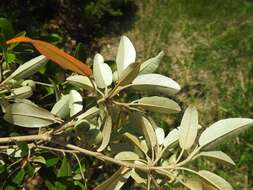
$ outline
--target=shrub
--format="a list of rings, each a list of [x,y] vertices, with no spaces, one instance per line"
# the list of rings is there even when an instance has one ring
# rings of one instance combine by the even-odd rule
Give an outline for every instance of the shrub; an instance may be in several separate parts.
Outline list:
[[[136,54],[135,49],[130,40],[125,36],[121,38],[115,62],[117,69],[113,72],[100,53],[95,55],[93,65],[93,71],[86,65],[47,42],[36,40],[24,36],[20,36],[2,43],[1,98],[1,106],[8,137],[0,138],[2,153],[0,172],[4,181],[1,188],[13,189],[18,186],[29,189],[31,185],[37,184],[36,188],[40,189],[43,185],[50,189],[85,189],[89,187],[96,190],[105,189],[119,189],[125,185],[132,189],[138,188],[157,189],[175,187],[180,184],[190,189],[209,189],[232,190],[232,186],[224,179],[210,171],[193,168],[188,164],[200,158],[210,159],[231,165],[235,165],[232,159],[224,153],[213,149],[215,145],[228,137],[244,130],[253,125],[253,119],[245,118],[229,118],[218,121],[203,130],[199,124],[197,108],[190,104],[184,113],[179,127],[171,128],[166,135],[163,128],[154,120],[151,113],[158,113],[168,115],[180,112],[181,108],[171,97],[180,90],[179,83],[165,76],[155,73],[164,54],[160,52],[156,57],[151,58],[144,62],[135,62]],[[65,69],[71,70],[75,73],[67,77],[65,82],[60,86],[33,81],[32,77],[49,59]],[[32,44],[42,55],[20,65],[16,70],[12,71],[7,56],[14,54],[13,49],[23,42]],[[45,109],[46,103],[41,106],[36,105],[34,101],[28,100],[36,90],[38,85],[44,85],[51,88],[56,96],[56,101],[49,111]],[[111,170],[110,164],[119,166]],[[95,178],[96,184],[90,183]],[[101,174],[101,169],[105,175]]]

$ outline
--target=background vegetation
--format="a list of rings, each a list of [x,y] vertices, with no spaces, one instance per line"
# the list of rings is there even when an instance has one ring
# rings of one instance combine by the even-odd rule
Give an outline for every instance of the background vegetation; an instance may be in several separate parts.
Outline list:
[[[13,25],[15,32],[26,31],[28,36],[42,39],[52,42],[76,55],[76,47],[82,47],[83,52],[80,58],[89,61],[97,50],[107,59],[114,59],[120,35],[127,34],[136,47],[138,60],[144,60],[157,54],[160,50],[164,50],[166,55],[158,71],[169,76],[179,82],[183,88],[176,98],[183,106],[193,102],[201,113],[200,120],[203,127],[219,119],[229,117],[253,117],[253,33],[253,2],[249,0],[227,0],[219,1],[197,0],[144,0],[135,2],[125,0],[67,1],[48,0],[38,2],[15,0],[11,3],[5,0],[0,2],[0,17],[8,18]],[[218,168],[206,162],[199,162],[195,164],[210,167],[231,182],[236,189],[253,189],[253,169],[251,165],[253,161],[253,130],[251,130],[221,147],[237,162],[236,170],[222,166]],[[175,118],[163,118],[167,121],[162,124],[165,129],[178,122]],[[55,71],[55,67],[49,66],[46,73],[49,77]],[[31,57],[33,52],[18,57],[21,61]],[[56,77],[60,84],[63,73],[59,72]],[[42,102],[50,98],[50,96],[39,100]],[[49,80],[46,75],[42,75],[45,81]],[[9,132],[2,132],[4,136]]]

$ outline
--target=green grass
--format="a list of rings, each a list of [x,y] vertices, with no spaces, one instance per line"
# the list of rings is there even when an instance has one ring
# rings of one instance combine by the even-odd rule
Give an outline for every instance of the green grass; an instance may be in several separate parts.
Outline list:
[[[138,58],[142,60],[157,54],[162,48],[167,55],[164,60],[159,72],[168,75],[178,81],[183,88],[177,97],[178,101],[182,102],[185,106],[190,103],[194,103],[200,112],[200,118],[201,124],[205,127],[214,122],[220,119],[230,117],[253,117],[253,1],[239,0],[225,0],[221,1],[197,0],[144,0],[139,3],[138,20],[135,25],[128,33],[133,40],[138,52]],[[246,134],[242,135],[236,140],[232,140],[231,143],[224,145],[221,148],[231,155],[238,164],[235,169],[218,167],[213,169],[222,175],[232,183],[236,189],[243,189],[245,181],[245,177],[248,177],[252,187],[253,170],[252,166],[253,158],[253,130],[249,130]],[[227,170],[224,173],[221,169]]]

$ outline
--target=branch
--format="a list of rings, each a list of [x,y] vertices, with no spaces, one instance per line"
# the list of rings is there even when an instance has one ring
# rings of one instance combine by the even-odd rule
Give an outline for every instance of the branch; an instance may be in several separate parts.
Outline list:
[[[59,143],[54,141],[53,143],[55,143],[66,147],[66,148],[74,150],[89,156],[95,157],[103,161],[107,161],[115,164],[129,168],[132,168],[140,170],[146,172],[153,169],[152,167],[148,167],[147,165],[139,165],[132,163],[115,159],[102,154],[102,153],[90,151],[91,150],[84,149],[74,145],[70,144],[62,145],[64,144]]]
[[[49,141],[51,140],[51,136],[47,133],[43,133],[45,134],[34,135],[20,136],[6,137],[0,138],[0,143],[11,143],[15,142],[30,141],[42,140],[43,141]]]

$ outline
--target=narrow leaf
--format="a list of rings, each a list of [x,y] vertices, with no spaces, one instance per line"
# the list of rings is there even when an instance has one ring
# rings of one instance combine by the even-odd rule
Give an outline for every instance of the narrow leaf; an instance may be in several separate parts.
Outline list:
[[[104,150],[107,146],[109,143],[111,135],[112,127],[112,119],[111,115],[108,114],[106,117],[105,123],[102,131],[102,137],[103,135],[102,143],[98,149],[97,151],[100,152]]]
[[[176,113],[181,111],[181,109],[179,105],[174,101],[168,98],[155,96],[151,96],[153,97],[145,97],[140,99],[136,101],[135,100],[133,104],[130,105],[136,107],[141,108],[144,110],[156,112],[165,113]]]
[[[33,128],[38,128],[47,126],[53,124],[57,122],[57,118],[51,113],[44,109],[29,103],[20,102],[9,105],[6,109],[6,112],[4,116],[4,119],[9,122],[16,125],[24,127]]]
[[[199,171],[198,173],[202,180],[204,180],[204,181],[209,183],[213,186],[220,190],[233,190],[233,188],[226,180],[219,176],[211,172],[204,170]]]
[[[96,54],[94,58],[93,70],[94,78],[96,83],[99,88],[104,88],[108,86],[112,83],[112,71],[110,67],[105,63],[104,64],[104,59],[102,55],[98,54]]]
[[[122,73],[130,64],[135,62],[136,54],[135,48],[131,42],[128,37],[124,36],[122,36],[120,42],[118,49],[117,55],[116,58],[117,69],[119,77],[123,76],[122,75]]]
[[[95,186],[94,190],[120,190],[121,188],[126,182],[130,175],[130,170],[127,168],[122,167],[117,171],[109,178],[100,184],[96,187]]]
[[[34,58],[27,62],[26,62],[18,67],[5,81],[5,82],[11,79],[19,80],[22,79],[27,78],[31,76],[36,72],[44,65],[46,64],[47,60],[47,59],[44,55],[40,55],[40,56]]]
[[[131,172],[130,176],[131,174],[131,176],[137,184],[143,184],[141,183],[146,184],[147,182],[147,180],[139,175],[135,170],[136,169],[132,169]]]
[[[138,138],[130,133],[126,132],[128,133],[124,133],[124,136],[134,145],[145,154],[148,152],[148,149],[143,146]]]
[[[163,129],[164,128],[156,127],[155,130],[157,140],[157,144],[160,145],[162,145],[164,141],[165,135],[165,133]]]
[[[118,160],[119,160],[134,161],[139,159],[139,158],[138,154],[135,153],[131,151],[121,151],[123,152],[119,152],[114,158]]]
[[[179,132],[179,143],[181,147],[181,148],[186,150],[190,148],[194,143],[197,136],[198,124],[198,114],[197,109],[193,106],[189,106],[185,111],[180,125]]]
[[[253,119],[243,118],[230,118],[228,119],[224,119],[217,122],[216,122],[203,131],[199,139],[199,145],[202,146],[211,145],[209,144],[217,143],[221,141],[225,138],[232,135],[237,134],[243,130],[244,130],[253,125]]]
[[[143,117],[142,118],[142,128],[145,138],[146,141],[148,145],[152,148],[156,146],[157,142],[156,134],[155,133],[154,129],[151,124],[149,120],[147,118]]]
[[[77,117],[78,121],[80,120],[93,118],[94,117],[99,114],[99,110],[100,112],[99,108],[98,108],[94,106],[95,107],[92,107],[82,114]]]
[[[87,76],[79,75],[72,75],[74,76],[70,76],[66,78],[66,82],[67,81],[71,84],[77,87],[84,89],[90,90],[94,90],[94,88],[90,80]]]
[[[148,60],[141,64],[140,73],[141,74],[147,74],[155,72],[159,66],[160,63],[162,58],[164,57],[164,53],[162,50],[158,55],[149,59]]]
[[[8,96],[8,98],[12,98],[25,99],[31,97],[33,95],[33,91],[31,87],[29,86],[21,86],[23,87],[15,88],[14,88],[10,96]]]
[[[202,156],[205,157],[212,159],[219,160],[217,161],[222,161],[223,163],[227,163],[233,165],[235,165],[234,161],[226,154],[221,151],[209,151],[205,152],[202,152],[196,155],[194,158],[195,159]]]
[[[43,41],[31,39],[31,38],[20,36],[22,37],[17,37],[7,41],[7,44],[23,42],[30,43],[32,43],[39,52],[44,55],[49,59],[56,63],[65,69],[68,69],[75,72],[89,76],[93,73],[92,72],[91,69],[80,61],[68,54],[51,44]]]
[[[136,90],[147,92],[153,94],[161,93],[167,95],[176,93],[181,89],[178,83],[171,79],[165,76],[158,74],[142,74],[144,75],[140,75],[133,80],[132,84],[132,88]]]

